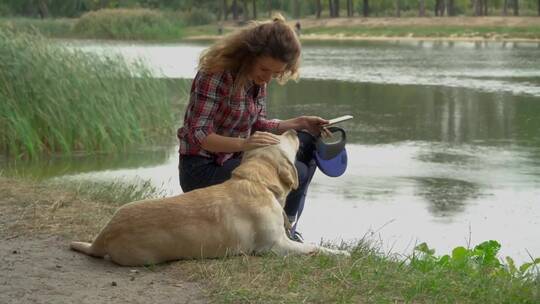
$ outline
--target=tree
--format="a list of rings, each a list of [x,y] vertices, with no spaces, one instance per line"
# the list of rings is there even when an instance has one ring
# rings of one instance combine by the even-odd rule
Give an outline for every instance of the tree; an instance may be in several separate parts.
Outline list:
[[[424,17],[425,15],[425,1],[423,0],[419,0],[419,15],[420,17]]]
[[[257,2],[256,0],[252,0],[252,5],[253,15],[253,19],[257,19],[257,13],[256,2]]]
[[[444,0],[436,0],[435,3],[434,8],[434,12],[435,16],[444,16],[445,6]]]
[[[38,3],[38,12],[40,16],[42,19],[50,17],[49,16],[49,10],[47,4],[45,0],[39,0]]]
[[[447,15],[450,16],[455,16],[455,5],[454,0],[447,0]]]
[[[232,6],[233,20],[237,21],[238,19],[238,7],[237,0],[233,0]]]
[[[369,0],[363,0],[363,15],[364,17],[368,17],[369,15]]]
[[[347,16],[349,17],[353,17],[354,13],[353,2],[353,0],[347,0]]]
[[[333,17],[339,17],[340,15],[340,1],[338,0],[334,0],[334,10],[335,16]]]
[[[321,13],[322,9],[321,0],[317,0],[316,3],[316,17],[318,20],[321,16]]]
[[[519,5],[518,0],[513,0],[513,12],[514,16],[519,16]]]
[[[242,14],[243,16],[243,21],[248,21],[250,19],[249,16],[248,5],[247,1],[249,0],[242,0],[243,8]]]
[[[293,12],[294,18],[299,18],[300,16],[300,5],[299,0],[294,0],[293,5]]]
[[[480,1],[482,0],[473,0],[473,12],[474,16],[480,16],[481,14],[481,5]]]
[[[400,17],[401,13],[401,9],[400,0],[396,0],[396,17]]]
[[[228,0],[222,0],[222,10],[223,20],[227,21],[228,19],[228,15],[229,11],[228,10]]]

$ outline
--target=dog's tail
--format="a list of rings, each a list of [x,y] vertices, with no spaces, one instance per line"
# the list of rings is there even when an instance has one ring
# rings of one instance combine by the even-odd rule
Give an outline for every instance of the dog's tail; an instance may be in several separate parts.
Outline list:
[[[97,249],[94,241],[94,244],[89,243],[85,242],[81,242],[73,241],[75,242],[71,242],[70,247],[72,250],[80,252],[91,256],[104,258],[105,254],[105,253],[100,250]]]

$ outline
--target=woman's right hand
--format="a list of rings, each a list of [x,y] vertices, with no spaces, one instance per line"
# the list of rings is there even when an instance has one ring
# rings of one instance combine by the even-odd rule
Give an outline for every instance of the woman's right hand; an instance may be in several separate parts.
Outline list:
[[[249,137],[245,139],[242,145],[242,151],[248,151],[256,148],[263,147],[271,145],[279,144],[280,140],[278,136],[272,133],[264,132],[257,131]]]

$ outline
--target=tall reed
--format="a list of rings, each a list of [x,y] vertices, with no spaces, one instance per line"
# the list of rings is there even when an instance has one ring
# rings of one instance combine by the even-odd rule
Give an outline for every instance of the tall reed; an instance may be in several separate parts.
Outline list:
[[[27,32],[34,33],[38,32],[46,37],[65,38],[69,38],[73,36],[72,30],[76,19],[60,18],[54,19],[50,18],[42,19],[19,17],[2,18],[0,20],[0,27],[8,28],[13,31],[20,32]]]
[[[164,82],[153,78],[149,69],[142,64],[130,65],[118,56],[97,56],[69,49],[35,34],[15,33],[9,30],[0,29],[0,149],[11,156],[35,158],[41,155],[59,152],[68,154],[74,151],[111,151],[124,149],[134,145],[141,145],[160,140],[165,137],[174,138],[173,116],[170,110],[170,92]]]

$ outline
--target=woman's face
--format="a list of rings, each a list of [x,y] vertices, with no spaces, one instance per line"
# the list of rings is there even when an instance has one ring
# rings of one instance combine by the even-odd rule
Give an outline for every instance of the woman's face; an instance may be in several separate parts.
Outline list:
[[[274,77],[284,72],[286,67],[286,63],[268,56],[263,56],[255,59],[254,65],[250,74],[250,78],[254,83],[258,85],[262,85],[267,83]]]

